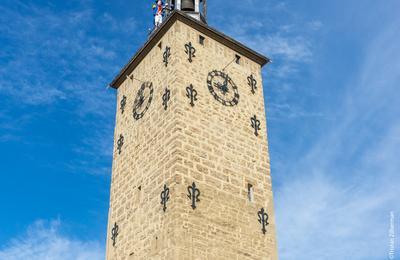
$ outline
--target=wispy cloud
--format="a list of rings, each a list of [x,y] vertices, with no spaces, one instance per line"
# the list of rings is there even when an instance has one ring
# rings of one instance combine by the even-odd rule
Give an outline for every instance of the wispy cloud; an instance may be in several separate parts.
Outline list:
[[[32,118],[35,115],[31,114],[28,114],[22,115],[18,117],[14,117],[10,108],[7,108],[8,105],[5,101],[4,106],[5,107],[0,110],[0,143],[3,142],[17,141],[21,142],[21,139],[19,135],[20,132],[25,126]]]
[[[217,6],[210,6],[216,10],[221,10],[213,19],[218,25],[219,29],[255,50],[267,56],[272,59],[272,64],[269,64],[264,71],[264,83],[270,87],[268,88],[273,97],[273,101],[268,100],[268,114],[270,120],[293,119],[308,117],[320,117],[325,116],[319,111],[311,111],[301,103],[306,98],[303,96],[299,97],[295,100],[290,100],[297,92],[298,84],[294,84],[294,80],[302,77],[306,66],[313,61],[314,42],[319,31],[324,25],[318,20],[305,17],[300,17],[284,2],[249,0],[244,3],[240,3],[238,6],[236,2],[229,3],[223,2],[212,3]],[[226,10],[230,10],[235,15],[226,15]],[[241,11],[237,11],[239,6]]]
[[[221,8],[222,13],[218,13],[216,21],[222,26],[222,30],[245,44],[277,61],[279,66],[296,66],[310,61],[312,57],[312,46],[311,42],[312,38],[308,32],[306,27],[311,27],[316,30],[322,27],[322,22],[315,20],[308,21],[306,18],[297,18],[284,2],[276,3],[272,1],[263,2],[259,1],[249,0],[247,4],[240,3],[240,12],[232,12],[236,15],[226,15],[225,10],[230,8],[229,4],[223,3],[224,8]],[[235,11],[237,7],[235,2],[231,7]],[[283,15],[286,19],[278,19],[276,18]],[[262,9],[256,7],[262,5]]]
[[[104,14],[98,18],[91,8],[83,5],[80,10],[72,10],[58,11],[51,7],[38,7],[34,5],[15,1],[15,4],[7,6],[0,6],[1,15],[0,22],[0,35],[3,43],[13,43],[2,47],[3,57],[1,64],[0,85],[0,93],[16,99],[22,104],[35,105],[46,105],[62,100],[74,100],[82,103],[77,110],[93,113],[103,113],[105,109],[99,109],[97,104],[111,105],[113,101],[111,92],[105,93],[105,88],[112,74],[116,69],[113,63],[117,55],[118,38],[108,38],[109,34],[122,27],[122,23],[126,23],[130,29],[135,25],[134,21],[119,21],[109,14]],[[18,5],[17,9],[10,7]]]
[[[60,233],[61,221],[53,221],[49,222],[45,221],[38,221],[30,226],[24,235],[12,239],[4,246],[0,247],[0,260],[56,260],[97,260],[104,259],[104,251],[98,241],[87,241],[77,240],[64,235]]]
[[[400,208],[398,204],[398,189],[397,185],[400,181],[400,162],[398,158],[400,143],[400,120],[398,116],[400,111],[397,101],[400,97],[397,90],[399,81],[400,55],[396,47],[400,44],[398,36],[400,32],[398,28],[389,26],[382,34],[376,36],[365,53],[364,65],[354,81],[346,87],[347,91],[342,98],[343,102],[338,106],[337,119],[331,124],[327,125],[320,137],[308,144],[310,148],[299,162],[291,162],[291,166],[287,168],[286,177],[280,176],[280,181],[285,184],[276,189],[278,230],[281,259],[384,259],[388,252],[389,213],[393,211],[400,215]]]
[[[71,172],[84,172],[84,173],[96,176],[108,176],[111,172],[111,167],[112,155],[114,147],[113,140],[113,125],[105,125],[97,130],[96,128],[97,124],[83,123],[82,124],[85,128],[92,129],[90,134],[78,144],[74,144],[71,149],[77,156],[72,160],[64,163],[64,167]]]
[[[113,122],[115,105],[115,91],[105,88],[120,67],[119,60],[121,55],[128,57],[132,47],[122,41],[133,36],[137,22],[132,18],[118,19],[109,13],[100,13],[88,2],[81,3],[76,9],[60,8],[51,4],[43,5],[7,0],[0,5],[0,41],[1,45],[0,60],[0,97],[11,105],[5,110],[4,119],[0,123],[0,142],[29,140],[30,133],[21,131],[30,121],[43,120],[42,114],[47,113],[52,116],[51,112],[74,117],[74,125],[81,124],[83,130],[79,133],[82,142],[77,142],[72,149],[78,154],[77,158],[65,161],[67,168],[74,172],[109,173],[109,163],[111,159],[113,128],[109,122]],[[40,120],[37,115],[39,110],[42,110]]]

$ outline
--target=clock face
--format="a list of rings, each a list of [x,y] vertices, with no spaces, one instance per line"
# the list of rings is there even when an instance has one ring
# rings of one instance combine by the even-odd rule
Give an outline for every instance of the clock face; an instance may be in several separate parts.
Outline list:
[[[153,84],[150,82],[144,82],[138,92],[135,100],[133,106],[133,116],[135,120],[138,120],[142,118],[149,108],[151,104],[153,97]]]
[[[222,71],[218,71],[214,70],[214,71],[210,72],[207,79],[208,88],[210,92],[216,100],[226,106],[234,106],[238,104],[239,100],[239,95],[237,87],[230,77]]]

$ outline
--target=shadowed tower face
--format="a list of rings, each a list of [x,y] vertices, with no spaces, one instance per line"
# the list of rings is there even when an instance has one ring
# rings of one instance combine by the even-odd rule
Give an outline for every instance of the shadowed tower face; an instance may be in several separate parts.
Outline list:
[[[176,9],[122,70],[110,85],[117,90],[117,107],[114,156],[113,163],[106,256],[107,260],[128,259],[277,259],[274,213],[261,70],[268,59],[206,25],[200,20]]]

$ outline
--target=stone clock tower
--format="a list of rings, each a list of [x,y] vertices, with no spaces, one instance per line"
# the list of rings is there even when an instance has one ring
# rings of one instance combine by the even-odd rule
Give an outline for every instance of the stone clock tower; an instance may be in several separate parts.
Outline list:
[[[263,93],[261,69],[270,60],[238,42],[208,26],[205,17],[205,1],[178,0],[174,3],[176,8],[150,36],[148,40],[109,85],[118,91],[114,157],[113,162],[106,259],[110,260],[155,259],[187,260],[250,259],[278,259],[274,212]]]

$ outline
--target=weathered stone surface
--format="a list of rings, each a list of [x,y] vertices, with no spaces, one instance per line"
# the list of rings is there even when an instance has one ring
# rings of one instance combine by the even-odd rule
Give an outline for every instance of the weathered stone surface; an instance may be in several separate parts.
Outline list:
[[[115,143],[122,133],[126,139],[120,155],[115,148],[114,155],[107,244],[107,260],[168,259],[174,260],[185,259],[277,259],[275,227],[265,115],[260,65],[242,56],[240,65],[233,62],[226,71],[238,87],[240,98],[237,106],[227,107],[216,101],[209,92],[206,81],[208,73],[213,70],[221,70],[235,58],[236,53],[222,44],[206,37],[204,46],[197,43],[200,33],[178,20],[161,39],[162,48],[155,46],[131,74],[136,78],[154,83],[154,95],[152,104],[143,118],[136,122],[132,115],[133,103],[141,82],[126,80],[118,89],[117,112],[115,132]],[[187,195],[187,188],[195,181],[202,194],[195,210],[191,209],[191,202]],[[262,233],[257,214],[263,206],[269,214],[269,223],[266,235]],[[163,212],[159,197],[165,183],[170,189],[170,198],[167,204],[167,212]],[[191,64],[187,60],[184,47],[190,40],[196,49],[196,56]],[[190,105],[186,93],[186,89],[192,83],[198,93],[194,108]],[[260,136],[256,137],[249,119],[256,114],[261,122]],[[254,96],[246,80],[251,73],[258,81],[258,88]],[[166,112],[161,102],[166,86],[172,91]],[[167,68],[162,61],[165,46],[171,46],[171,59]],[[116,246],[112,247],[111,230],[115,222],[119,224],[119,234],[116,240]],[[128,102],[122,115],[119,109],[119,102],[124,94]],[[247,190],[249,182],[254,188],[254,202],[249,202]]]

